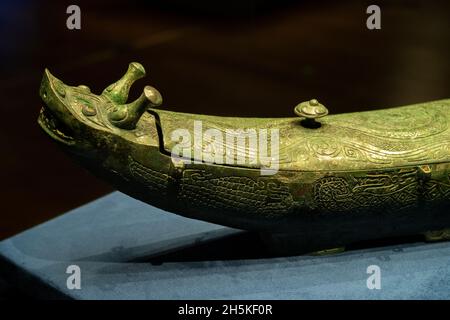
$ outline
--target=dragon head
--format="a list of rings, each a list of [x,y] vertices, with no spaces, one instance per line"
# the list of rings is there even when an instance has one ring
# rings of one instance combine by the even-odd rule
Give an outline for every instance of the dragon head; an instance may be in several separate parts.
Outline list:
[[[46,68],[40,87],[40,96],[45,104],[39,115],[38,122],[45,132],[58,142],[62,144],[82,151],[93,146],[98,147],[101,143],[98,139],[109,139],[108,144],[115,137],[127,138],[135,141],[144,135],[143,130],[152,127],[149,123],[138,124],[143,115],[148,108],[159,106],[162,102],[162,97],[156,89],[147,85],[138,99],[130,103],[126,103],[131,85],[146,74],[142,65],[136,62],[131,62],[125,75],[118,81],[110,85],[99,95],[94,95],[86,85],[70,86],[65,84],[54,76]],[[140,122],[151,122],[152,118],[148,117]]]

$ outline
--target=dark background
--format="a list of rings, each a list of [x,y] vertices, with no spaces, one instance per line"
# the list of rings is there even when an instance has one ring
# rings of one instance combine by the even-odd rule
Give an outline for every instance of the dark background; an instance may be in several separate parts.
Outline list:
[[[43,70],[46,66],[58,77],[70,85],[87,84],[96,94],[121,77],[130,61],[139,61],[147,68],[148,76],[134,85],[130,99],[136,98],[145,84],[155,85],[163,95],[166,109],[177,111],[234,116],[280,117],[293,115],[293,107],[300,101],[317,98],[333,113],[366,110],[450,98],[450,1],[444,1],[276,1],[174,1],[75,1],[16,1],[1,1],[0,8],[0,84],[1,141],[0,176],[1,207],[0,240],[112,191],[109,187],[72,162],[41,131],[36,122],[41,103],[38,90]],[[67,30],[66,25],[66,7],[77,3],[81,8],[81,30]],[[366,29],[366,7],[374,3],[381,7],[381,30]]]

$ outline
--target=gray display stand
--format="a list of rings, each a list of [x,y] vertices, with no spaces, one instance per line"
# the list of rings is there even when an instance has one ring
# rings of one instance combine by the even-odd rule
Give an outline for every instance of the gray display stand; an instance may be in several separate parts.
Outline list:
[[[446,299],[450,298],[450,242],[427,244],[419,242],[383,247],[355,250],[328,256],[312,256],[270,257],[261,249],[262,245],[247,233],[237,230],[178,216],[147,205],[118,192],[111,194],[15,236],[0,242],[0,257],[3,280],[32,296],[44,298],[67,297],[77,299]],[[70,265],[79,266],[81,289],[68,289],[67,280],[71,275],[65,272]],[[367,284],[369,266],[379,266],[381,289],[368,289]]]

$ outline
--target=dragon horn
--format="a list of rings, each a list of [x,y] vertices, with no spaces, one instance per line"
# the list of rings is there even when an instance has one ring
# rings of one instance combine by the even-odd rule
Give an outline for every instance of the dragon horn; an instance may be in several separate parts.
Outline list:
[[[162,97],[158,90],[150,86],[146,86],[143,92],[140,97],[133,102],[126,104],[117,105],[108,116],[110,122],[115,126],[124,129],[130,130],[135,128],[137,123],[142,115],[148,107],[153,107],[158,106],[162,104]]]
[[[117,104],[123,104],[127,101],[130,88],[133,83],[137,80],[145,76],[146,73],[144,67],[140,63],[136,62],[130,63],[127,71],[125,75],[121,79],[114,83],[108,86],[102,93],[102,95],[107,97]]]

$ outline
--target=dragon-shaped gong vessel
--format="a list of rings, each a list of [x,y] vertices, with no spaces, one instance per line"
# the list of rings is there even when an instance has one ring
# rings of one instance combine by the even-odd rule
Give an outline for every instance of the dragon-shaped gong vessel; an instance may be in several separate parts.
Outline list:
[[[83,166],[121,191],[137,199],[177,214],[237,228],[260,232],[282,249],[296,247],[316,250],[343,246],[356,241],[387,237],[422,234],[429,240],[450,239],[450,99],[408,106],[348,114],[328,115],[328,110],[314,98],[295,107],[296,118],[233,118],[172,112],[161,109],[162,97],[155,88],[148,86],[136,101],[127,104],[128,91],[133,82],[145,75],[144,67],[134,61],[123,78],[105,89],[101,95],[92,94],[87,86],[68,86],[45,70],[39,94],[46,105],[41,111],[38,122],[44,130]],[[199,125],[204,138],[208,131],[226,135],[249,127],[259,133],[264,132],[269,145],[274,146],[271,157],[253,143],[240,144],[230,139],[208,139],[207,148],[197,143]],[[243,152],[249,156],[246,162],[205,161],[205,155],[222,155],[230,151],[232,161]],[[181,145],[173,134],[181,132],[187,136],[182,157],[174,157],[174,150]]]

